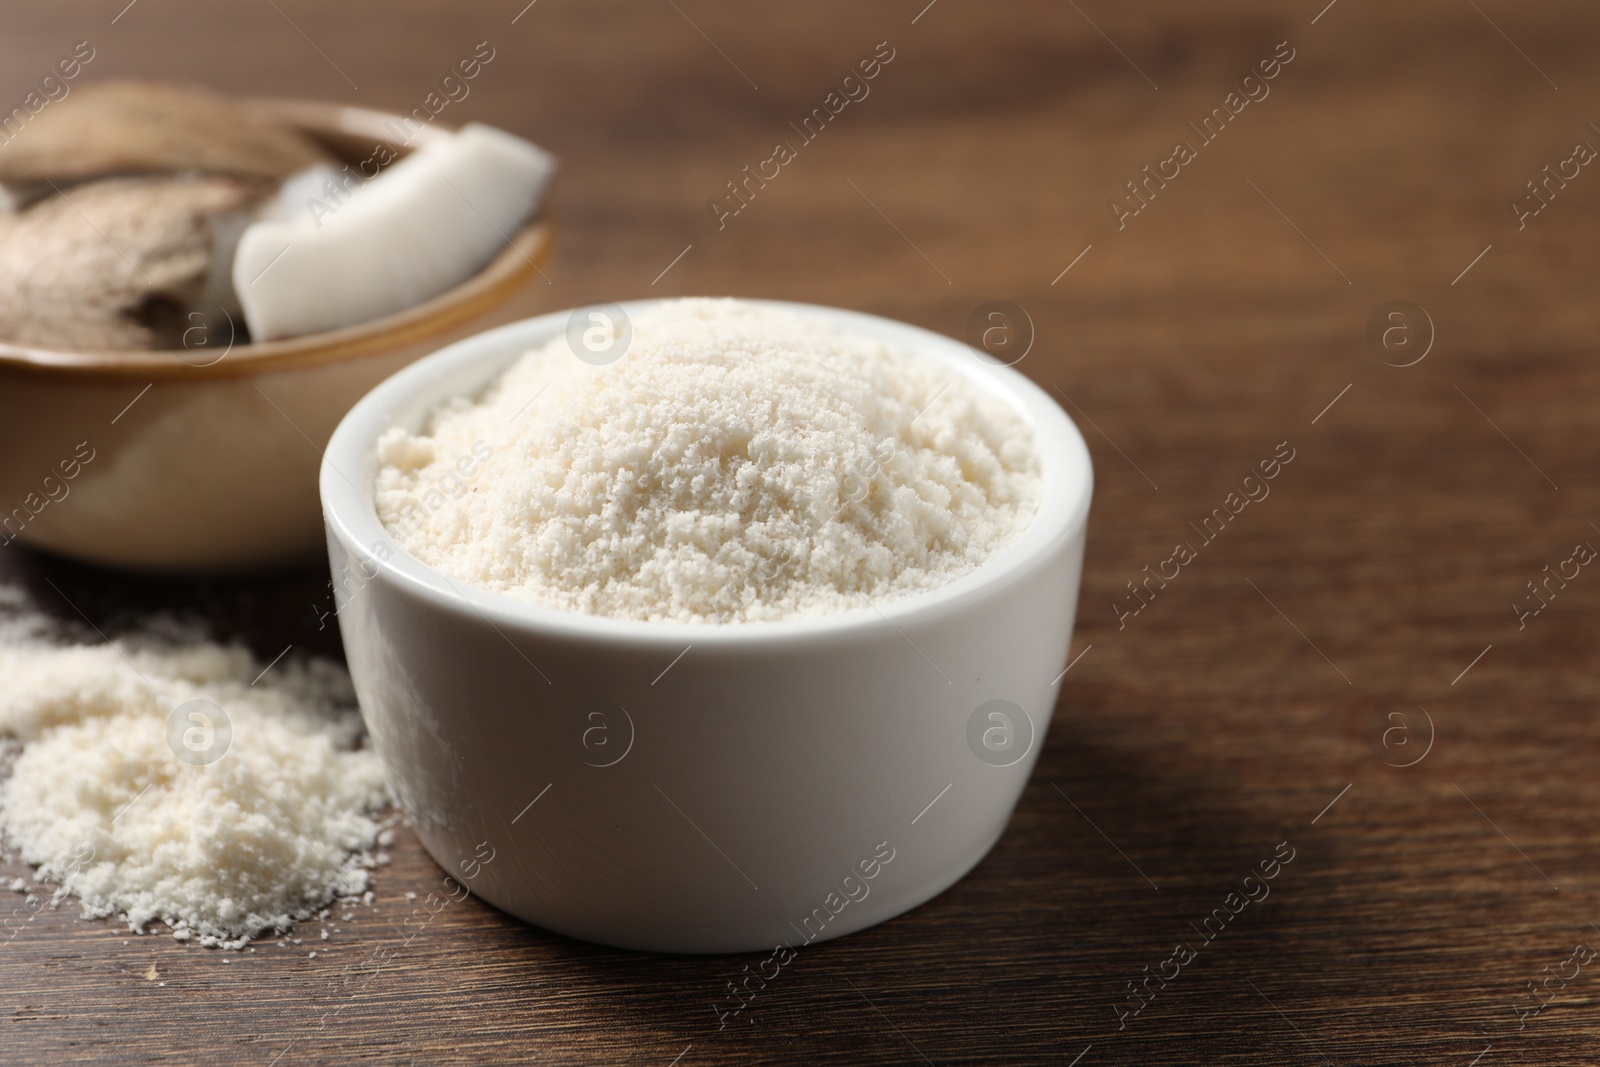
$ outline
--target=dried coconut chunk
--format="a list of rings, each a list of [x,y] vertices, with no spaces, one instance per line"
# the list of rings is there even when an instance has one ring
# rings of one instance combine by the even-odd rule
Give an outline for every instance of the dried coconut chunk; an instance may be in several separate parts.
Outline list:
[[[179,347],[185,329],[192,325],[183,311],[201,297],[214,258],[213,222],[245,209],[260,196],[259,187],[227,177],[151,177],[112,179],[80,185],[0,219],[0,340],[65,349],[146,349]]]
[[[18,183],[68,183],[117,174],[197,172],[233,175],[255,179],[280,179],[332,156],[314,140],[267,112],[196,85],[137,80],[110,80],[82,84],[64,99],[42,110],[0,154],[0,180]]]

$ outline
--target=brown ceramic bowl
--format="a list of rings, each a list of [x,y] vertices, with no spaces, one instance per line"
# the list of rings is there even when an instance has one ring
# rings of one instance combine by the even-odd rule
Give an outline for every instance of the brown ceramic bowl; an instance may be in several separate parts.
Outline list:
[[[528,314],[516,301],[552,248],[551,228],[543,216],[530,220],[484,268],[456,288],[403,312],[348,328],[298,338],[229,346],[230,325],[208,324],[188,348],[173,352],[57,351],[0,343],[0,546],[17,541],[80,560],[145,570],[187,572],[253,568],[318,556],[326,549],[317,490],[321,452],[342,416],[367,391],[401,367],[453,341]],[[262,100],[252,104],[272,110],[352,162],[365,159],[380,142],[401,150],[385,113],[327,103]],[[440,133],[429,126],[412,142],[415,147]]]

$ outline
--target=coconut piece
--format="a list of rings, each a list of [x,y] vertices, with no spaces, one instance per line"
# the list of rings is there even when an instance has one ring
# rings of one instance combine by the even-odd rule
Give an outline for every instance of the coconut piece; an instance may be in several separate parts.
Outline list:
[[[315,217],[307,214],[307,205],[319,202],[330,182],[337,188],[342,178],[340,171],[331,164],[318,163],[287,178],[272,195],[254,207],[250,213],[239,213],[213,220],[214,245],[211,268],[201,302],[208,307],[221,308],[237,322],[243,322],[243,310],[233,284],[233,266],[238,244],[246,228],[253,222],[266,219],[291,221],[298,217]]]
[[[53,181],[62,185],[108,175],[197,171],[264,179],[279,179],[332,156],[308,136],[269,115],[199,86],[135,80],[117,80],[85,84],[65,99],[40,112],[17,139],[0,151],[0,181],[19,183]]]
[[[68,349],[151,349],[179,347],[187,311],[202,295],[214,256],[213,225],[249,209],[264,193],[257,183],[222,177],[113,178],[77,186],[0,220],[0,337],[13,342]]]
[[[260,341],[340,328],[400,311],[444,292],[478,271],[535,211],[556,165],[553,156],[526,140],[488,126],[469,124],[453,135],[434,140],[362,184],[326,187],[310,209],[287,220],[264,219],[252,224],[239,239],[232,277],[253,339]]]

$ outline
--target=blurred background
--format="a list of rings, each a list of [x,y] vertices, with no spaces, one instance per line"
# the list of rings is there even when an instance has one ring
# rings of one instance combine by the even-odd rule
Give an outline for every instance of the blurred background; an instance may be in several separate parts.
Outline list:
[[[858,308],[964,338],[977,308],[998,299],[1020,306],[1032,344],[1016,367],[1060,398],[1094,451],[1097,484],[1072,669],[1038,768],[1007,836],[973,875],[933,902],[881,927],[810,950],[736,1023],[720,1029],[711,1004],[749,960],[658,959],[578,945],[517,924],[472,901],[402,953],[331,1021],[308,1028],[304,1006],[328,1001],[334,965],[264,956],[225,971],[213,956],[152,939],[133,959],[110,930],[53,913],[0,956],[0,1061],[198,1062],[995,1063],[1589,1063],[1599,1030],[1587,971],[1535,1022],[1516,1015],[1534,982],[1600,930],[1594,774],[1598,580],[1576,580],[1535,624],[1519,627],[1513,603],[1578,541],[1600,545],[1594,287],[1600,176],[1576,159],[1600,145],[1593,5],[1482,0],[1143,3],[938,0],[789,4],[535,0],[531,3],[71,0],[0,15],[0,107],[9,109],[80,40],[95,49],[83,81],[126,75],[196,81],[231,94],[322,99],[402,113],[425,105],[451,67],[485,42],[495,56],[437,121],[493,123],[561,157],[549,207],[558,247],[517,307],[527,314],[656,295],[752,295]],[[7,547],[0,574],[39,590],[48,577],[99,620],[182,603],[269,658],[287,642],[336,654],[333,628],[320,626],[326,568],[180,584],[65,564]],[[1281,841],[1299,851],[1272,893],[1132,1021],[1121,1018],[1138,982]],[[1128,589],[1282,441],[1296,456],[1272,490],[1132,619]],[[435,875],[409,836],[377,888],[391,902]],[[862,98],[829,106],[860,61],[888,56]],[[774,178],[729,191],[782,143],[795,153]],[[379,918],[354,927],[349,953],[400,940]],[[1431,727],[1397,756],[1392,712]],[[796,129],[819,106],[832,116],[812,141]]]

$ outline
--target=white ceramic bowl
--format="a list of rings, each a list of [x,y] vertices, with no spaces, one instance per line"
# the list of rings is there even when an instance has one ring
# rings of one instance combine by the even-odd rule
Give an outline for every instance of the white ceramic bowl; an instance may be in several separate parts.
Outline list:
[[[884,921],[937,895],[973,867],[999,838],[1028,777],[1055,707],[1075,613],[1092,479],[1088,452],[1076,428],[1049,396],[1021,375],[946,337],[879,317],[806,305],[773,305],[875,337],[957,370],[1014,405],[1032,427],[1042,460],[1043,498],[1039,513],[1019,539],[969,575],[933,591],[830,617],[716,626],[619,620],[546,609],[468,587],[421,563],[394,543],[373,510],[374,441],[392,425],[418,430],[430,409],[447,397],[475,394],[518,356],[565,331],[568,312],[541,316],[463,340],[395,374],[355,405],[333,434],[321,472],[321,491],[346,653],[369,731],[424,845],[445,869],[495,907],[564,935],[631,949],[702,953],[797,948]],[[653,302],[621,305],[633,316]]]

